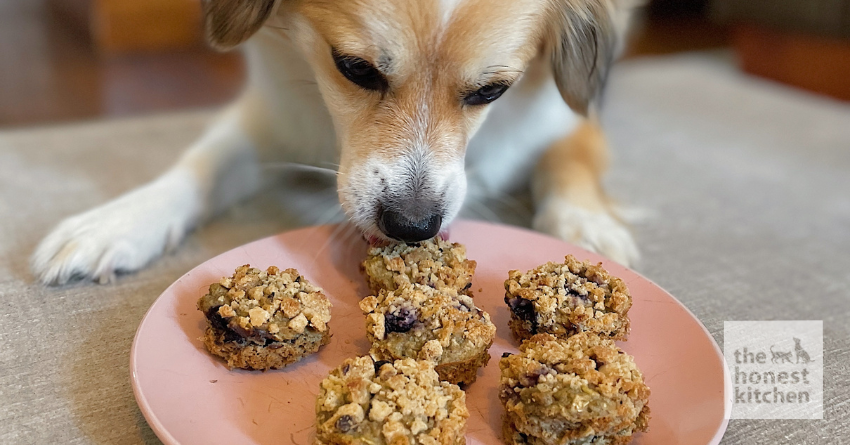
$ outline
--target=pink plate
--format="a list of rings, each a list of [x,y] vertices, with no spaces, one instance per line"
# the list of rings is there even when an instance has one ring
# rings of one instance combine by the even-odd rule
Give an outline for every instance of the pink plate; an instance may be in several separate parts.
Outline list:
[[[156,300],[140,324],[133,345],[130,364],[133,389],[140,409],[157,436],[167,445],[214,444],[310,444],[314,435],[314,405],[320,381],[346,358],[367,353],[363,316],[356,303],[368,292],[357,267],[365,254],[365,242],[336,225],[306,228],[263,239],[232,250],[203,263],[176,281]],[[627,283],[634,300],[630,340],[621,346],[635,358],[652,390],[650,432],[637,435],[634,444],[718,444],[726,427],[730,404],[728,376],[720,350],[702,324],[670,294],[637,273],[585,250],[531,231],[479,222],[458,221],[451,227],[451,240],[467,245],[469,258],[479,261],[473,284],[477,304],[490,313],[499,332],[490,352],[493,358],[466,392],[470,414],[467,432],[468,444],[499,444],[502,409],[497,398],[498,360],[504,351],[517,352],[507,326],[508,310],[503,301],[503,283],[509,269],[527,270],[548,261],[562,261],[565,254],[603,262],[606,268]],[[331,342],[318,353],[286,369],[266,372],[230,371],[221,362],[208,354],[200,341],[206,321],[194,305],[209,285],[246,263],[262,268],[273,265],[283,268],[295,267],[314,283],[322,287],[332,302]]]

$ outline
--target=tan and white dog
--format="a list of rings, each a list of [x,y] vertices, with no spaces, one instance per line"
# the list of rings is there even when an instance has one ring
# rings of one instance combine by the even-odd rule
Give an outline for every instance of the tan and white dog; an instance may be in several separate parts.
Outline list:
[[[615,213],[599,183],[608,158],[604,136],[592,117],[595,103],[626,28],[631,0],[204,0],[208,37],[215,47],[226,49],[244,42],[250,80],[243,94],[174,165],[158,179],[99,207],[65,220],[41,242],[32,258],[32,270],[43,283],[64,283],[73,277],[90,277],[105,282],[117,271],[136,271],[178,242],[201,221],[259,190],[261,165],[266,162],[339,163],[338,194],[344,212],[368,238],[416,241],[430,238],[451,222],[461,208],[469,188],[480,194],[499,194],[530,183],[536,205],[533,227],[629,265],[638,255],[632,236]]]

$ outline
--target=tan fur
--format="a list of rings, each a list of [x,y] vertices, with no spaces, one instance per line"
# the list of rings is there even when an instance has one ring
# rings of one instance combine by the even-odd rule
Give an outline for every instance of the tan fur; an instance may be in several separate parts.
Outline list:
[[[267,19],[271,16],[275,6],[275,0],[202,0],[202,5],[207,36],[208,40],[213,47],[220,50],[227,50],[241,43],[260,29]]]
[[[607,144],[601,128],[594,121],[586,120],[570,136],[555,143],[541,158],[537,166],[533,186],[534,197],[538,201],[551,196],[567,200],[575,205],[594,212],[609,212],[610,201],[602,188],[601,179],[608,165],[608,157]]]
[[[552,13],[553,17],[551,44],[551,55],[557,83],[564,100],[577,112],[587,115],[590,106],[597,97],[606,79],[609,65],[612,61],[616,45],[616,37],[613,23],[614,5],[608,0],[558,0]]]
[[[322,68],[317,75],[327,81],[334,103],[340,104],[336,124],[344,147],[353,149],[352,157],[368,154],[392,158],[402,146],[397,142],[409,142],[417,130],[425,130],[424,141],[432,148],[434,156],[461,156],[466,142],[482,117],[482,107],[461,107],[461,94],[495,80],[515,80],[539,48],[538,22],[542,19],[540,1],[516,1],[497,8],[490,0],[476,0],[462,4],[444,30],[434,0],[419,2],[305,2],[300,11],[322,38],[314,42],[315,63]],[[329,56],[331,47],[361,57],[386,70],[393,92],[389,98],[365,91],[348,81],[337,72]],[[378,21],[376,17],[393,17]],[[528,22],[517,19],[528,16]]]

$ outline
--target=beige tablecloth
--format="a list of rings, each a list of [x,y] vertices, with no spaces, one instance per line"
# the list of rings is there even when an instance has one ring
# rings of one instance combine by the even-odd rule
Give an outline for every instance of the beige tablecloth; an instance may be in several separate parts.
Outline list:
[[[825,339],[825,421],[731,421],[724,444],[803,444],[848,443],[850,408],[848,315],[850,304],[850,106],[739,75],[722,54],[699,54],[631,61],[620,65],[612,77],[603,118],[616,155],[607,181],[613,195],[646,215],[635,227],[644,258],[638,270],[676,296],[690,308],[722,345],[723,320],[823,319]],[[333,214],[289,212],[288,194],[277,190],[251,201],[195,232],[178,250],[138,273],[121,277],[116,284],[100,285],[84,282],[53,289],[34,284],[26,260],[40,238],[63,217],[88,209],[154,177],[175,159],[182,148],[196,137],[211,114],[203,112],[76,125],[0,132],[0,444],[118,444],[159,443],[136,407],[129,381],[128,358],[134,332],[149,305],[174,280],[200,262],[237,245],[298,225],[328,220]],[[528,208],[521,203],[496,210],[500,220],[527,225]],[[326,180],[300,185],[326,204],[334,202]],[[478,204],[467,214],[494,217]]]

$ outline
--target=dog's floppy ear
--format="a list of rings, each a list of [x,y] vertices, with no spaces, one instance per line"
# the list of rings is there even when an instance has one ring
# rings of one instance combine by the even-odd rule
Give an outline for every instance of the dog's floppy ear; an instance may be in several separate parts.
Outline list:
[[[608,0],[553,0],[554,6],[552,14],[551,43],[551,54],[556,83],[562,96],[568,105],[576,112],[587,115],[590,105],[600,93],[606,79],[609,66],[613,58],[616,44],[616,34],[612,19],[614,5]]]
[[[221,50],[230,49],[244,41],[260,29],[266,20],[271,16],[277,2],[276,0],[202,0],[204,23],[208,41],[215,48]]]

